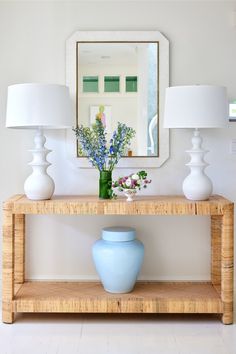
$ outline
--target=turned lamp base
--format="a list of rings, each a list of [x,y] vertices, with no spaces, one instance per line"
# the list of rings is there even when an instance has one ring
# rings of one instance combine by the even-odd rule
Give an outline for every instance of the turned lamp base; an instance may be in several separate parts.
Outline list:
[[[55,187],[53,179],[47,174],[47,168],[51,165],[46,159],[47,154],[52,151],[44,147],[46,140],[41,129],[37,129],[34,140],[35,144],[35,148],[28,151],[32,152],[33,158],[32,162],[29,163],[33,170],[32,174],[26,179],[24,186],[25,193],[27,197],[32,200],[46,200],[51,198],[54,192]]]
[[[209,199],[209,198],[212,193],[212,183],[208,176],[203,172],[208,165],[204,160],[204,155],[208,152],[202,148],[202,139],[199,130],[195,128],[194,134],[192,140],[192,149],[187,151],[191,158],[190,162],[185,166],[189,166],[190,170],[190,174],[186,177],[183,183],[183,192],[186,198],[192,200],[205,200]]]

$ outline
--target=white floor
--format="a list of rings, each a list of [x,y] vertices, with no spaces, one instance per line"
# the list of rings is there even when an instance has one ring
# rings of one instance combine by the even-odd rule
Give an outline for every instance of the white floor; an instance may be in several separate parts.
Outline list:
[[[0,354],[107,354],[221,354],[236,354],[236,324],[226,326],[221,324],[218,317],[202,315],[196,316],[188,315],[184,316],[176,315],[109,315],[49,314],[18,314],[14,325],[0,324]]]

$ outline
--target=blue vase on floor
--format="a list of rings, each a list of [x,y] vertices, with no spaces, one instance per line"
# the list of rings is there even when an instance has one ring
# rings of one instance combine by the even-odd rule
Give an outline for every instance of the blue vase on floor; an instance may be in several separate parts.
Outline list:
[[[144,253],[144,246],[140,241],[136,239],[136,234],[135,229],[128,227],[108,227],[102,229],[102,239],[96,241],[93,247],[93,258],[95,266],[105,290],[111,293],[127,293],[132,291],[138,276],[143,261]]]

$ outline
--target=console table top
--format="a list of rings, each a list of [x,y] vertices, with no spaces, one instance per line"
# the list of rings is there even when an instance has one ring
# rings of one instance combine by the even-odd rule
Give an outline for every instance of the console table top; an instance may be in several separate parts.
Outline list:
[[[213,195],[206,201],[193,201],[186,199],[183,195],[147,196],[137,196],[133,202],[127,202],[125,198],[121,197],[111,200],[104,200],[92,195],[65,195],[59,196],[55,195],[52,199],[48,200],[36,201],[30,200],[24,195],[15,195],[4,202],[4,209],[10,209],[15,214],[47,214],[92,215],[223,215],[227,209],[233,209],[233,204],[230,200],[218,195]]]

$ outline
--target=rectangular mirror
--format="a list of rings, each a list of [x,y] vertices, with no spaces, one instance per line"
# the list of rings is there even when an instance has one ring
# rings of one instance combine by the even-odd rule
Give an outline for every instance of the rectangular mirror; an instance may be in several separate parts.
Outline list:
[[[119,121],[135,129],[136,135],[121,161],[119,165],[140,167],[142,161],[142,167],[154,166],[153,162],[143,163],[147,160],[154,159],[156,166],[160,165],[168,157],[169,149],[169,139],[168,130],[164,130],[162,126],[162,117],[163,113],[165,88],[168,87],[168,42],[163,35],[156,31],[146,32],[134,32],[77,32],[67,41],[67,82],[70,88],[76,107],[76,114],[75,125],[91,126],[97,117],[101,119],[107,131],[108,140],[116,128]],[[76,152],[78,160],[85,160],[81,149],[77,141]],[[79,165],[85,167],[86,161]]]

